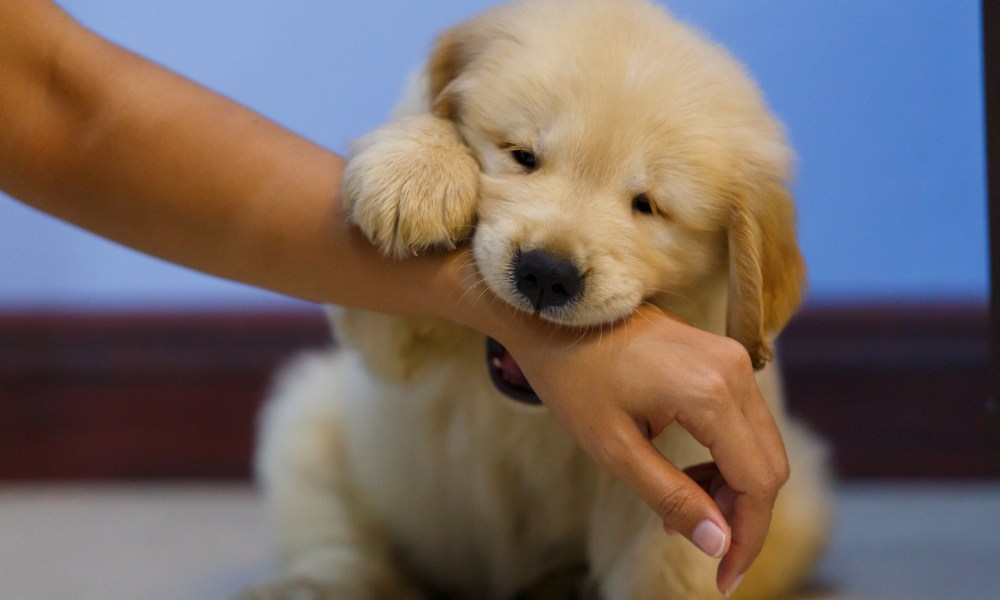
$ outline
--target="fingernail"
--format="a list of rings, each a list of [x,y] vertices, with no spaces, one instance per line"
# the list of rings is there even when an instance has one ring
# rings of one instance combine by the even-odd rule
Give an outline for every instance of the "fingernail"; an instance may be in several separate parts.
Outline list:
[[[744,578],[745,574],[741,574],[734,580],[725,593],[726,598],[730,598],[742,582]]]
[[[725,548],[726,539],[726,535],[720,527],[710,520],[706,519],[699,523],[694,530],[691,538],[695,545],[709,556],[715,558],[721,557]]]

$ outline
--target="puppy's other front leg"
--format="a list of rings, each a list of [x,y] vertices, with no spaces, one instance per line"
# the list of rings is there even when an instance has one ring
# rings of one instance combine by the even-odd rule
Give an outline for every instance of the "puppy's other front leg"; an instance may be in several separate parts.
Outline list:
[[[343,406],[348,400],[345,384],[347,373],[359,368],[346,354],[334,352],[304,356],[285,372],[265,413],[256,462],[257,475],[263,489],[282,568],[281,578],[248,590],[237,600],[417,600],[423,595],[397,562],[385,533],[365,509],[351,474],[350,458],[345,443]]]
[[[452,248],[470,232],[475,220],[479,178],[478,164],[451,121],[428,114],[418,114],[384,125],[354,143],[354,153],[345,170],[343,186],[344,200],[350,218],[385,254],[400,257],[411,255],[430,247]]]

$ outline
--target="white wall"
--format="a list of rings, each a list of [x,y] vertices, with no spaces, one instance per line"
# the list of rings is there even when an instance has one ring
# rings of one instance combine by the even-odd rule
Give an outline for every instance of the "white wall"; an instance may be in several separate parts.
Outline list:
[[[799,157],[796,193],[800,208],[800,239],[811,268],[812,301],[903,299],[953,299],[983,301],[987,298],[987,245],[979,9],[977,0],[761,0],[753,3],[724,0],[678,0],[666,3],[678,14],[730,48],[759,80],[775,111],[787,124]],[[492,3],[482,0],[414,4],[400,0],[349,2],[234,0],[63,0],[62,5],[97,32],[242,102],[323,145],[343,151],[346,141],[381,123],[408,72],[417,65],[438,30]],[[195,274],[125,250],[38,214],[0,196],[0,310],[35,307],[235,307],[288,304],[276,296]]]

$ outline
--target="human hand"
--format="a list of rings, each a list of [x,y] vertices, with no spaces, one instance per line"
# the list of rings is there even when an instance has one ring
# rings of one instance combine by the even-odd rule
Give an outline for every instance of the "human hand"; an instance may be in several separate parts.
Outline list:
[[[777,426],[757,387],[747,352],[735,341],[685,325],[651,306],[643,306],[631,317],[609,331],[584,333],[548,328],[533,335],[520,333],[502,341],[516,358],[533,388],[555,417],[571,433],[599,465],[627,484],[660,516],[667,531],[679,532],[709,555],[722,558],[715,581],[722,592],[731,592],[759,553],[766,538],[776,497],[789,474],[784,446]],[[661,455],[651,441],[675,421],[709,450],[714,462],[681,470]]]

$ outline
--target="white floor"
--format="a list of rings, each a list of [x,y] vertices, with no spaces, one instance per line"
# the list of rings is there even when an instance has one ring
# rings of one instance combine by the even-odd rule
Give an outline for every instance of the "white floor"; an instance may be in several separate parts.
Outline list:
[[[264,579],[272,572],[259,502],[249,486],[193,485],[161,486],[0,486],[0,600],[225,600],[244,586]],[[834,541],[816,576],[816,592],[808,597],[812,600],[1000,600],[1000,482],[992,484],[943,485],[857,484],[841,487],[839,520]]]

